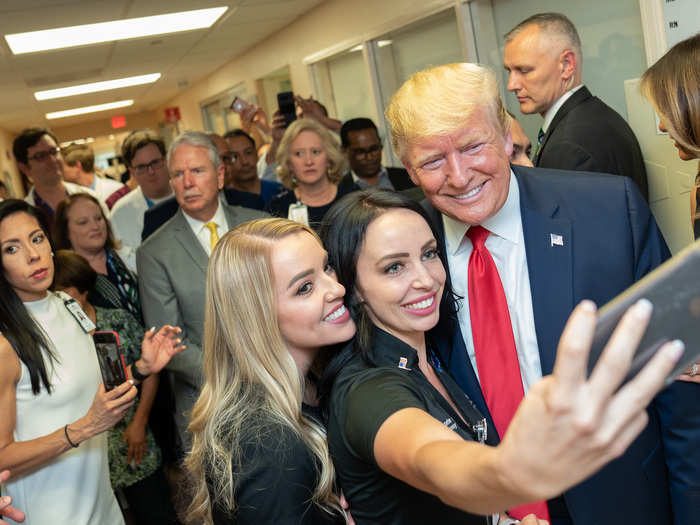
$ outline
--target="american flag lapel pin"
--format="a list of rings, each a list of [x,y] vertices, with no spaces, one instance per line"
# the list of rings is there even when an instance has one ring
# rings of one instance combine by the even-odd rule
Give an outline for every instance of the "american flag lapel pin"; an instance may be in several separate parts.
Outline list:
[[[407,367],[407,358],[405,357],[400,357],[398,365],[398,368],[405,370],[410,371],[411,369]]]
[[[564,246],[564,241],[562,235],[551,233],[550,234],[550,242],[551,247],[556,246]]]

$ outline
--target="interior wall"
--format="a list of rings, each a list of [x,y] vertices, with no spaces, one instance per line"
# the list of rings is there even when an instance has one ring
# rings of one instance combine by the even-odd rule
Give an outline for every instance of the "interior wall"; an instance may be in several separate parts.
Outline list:
[[[158,129],[158,122],[164,120],[165,117],[163,112],[149,111],[136,113],[125,114],[127,124],[125,128],[121,128],[116,130],[111,126],[111,116],[107,118],[99,119],[92,121],[66,125],[61,126],[58,122],[50,127],[60,142],[64,142],[83,138],[103,136],[122,132],[126,130],[132,130],[145,128]]]
[[[288,64],[293,91],[307,98],[312,93],[311,80],[303,61],[305,57],[346,41],[358,43],[359,39],[399,20],[410,21],[420,14],[440,6],[453,6],[455,1],[441,0],[426,1],[410,0],[355,0],[351,4],[344,0],[329,0],[304,15],[276,34],[257,44],[247,52],[233,60],[211,75],[166,103],[158,111],[160,115],[167,106],[179,106],[182,118],[180,129],[203,129],[200,102],[242,81],[246,82],[249,93],[257,93],[256,80]]]

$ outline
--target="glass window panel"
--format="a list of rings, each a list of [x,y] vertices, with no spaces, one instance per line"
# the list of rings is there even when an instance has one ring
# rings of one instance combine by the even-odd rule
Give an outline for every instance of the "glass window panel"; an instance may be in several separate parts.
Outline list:
[[[369,81],[364,59],[361,49],[353,49],[332,58],[327,61],[328,72],[330,79],[332,94],[335,103],[336,115],[331,115],[343,121],[358,117],[366,117],[374,119],[375,112],[369,92]]]
[[[563,13],[576,25],[582,42],[583,64],[583,82],[593,93],[618,112],[624,118],[628,118],[624,89],[624,80],[639,77],[646,68],[639,0],[629,0],[581,2],[577,0],[478,0],[478,5],[491,5],[499,49],[489,49],[481,46],[478,51],[480,61],[490,64],[496,71],[502,73],[503,86],[507,86],[507,75],[504,70],[502,60],[505,43],[503,35],[524,19],[536,13],[555,11]],[[522,124],[533,145],[543,119],[538,115],[521,115],[517,100],[511,92],[506,97],[506,105]],[[487,29],[476,26],[477,43],[487,41],[483,36]]]

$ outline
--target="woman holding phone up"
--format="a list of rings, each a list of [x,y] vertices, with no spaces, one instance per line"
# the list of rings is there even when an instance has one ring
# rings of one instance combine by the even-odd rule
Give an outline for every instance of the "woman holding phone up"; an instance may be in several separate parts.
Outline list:
[[[75,303],[66,304],[66,297],[48,291],[54,276],[53,255],[47,229],[36,209],[23,201],[11,199],[0,203],[0,362],[0,410],[5,416],[0,419],[0,470],[12,469],[13,481],[7,484],[7,492],[25,513],[27,524],[68,523],[79,525],[118,525],[124,522],[109,482],[106,430],[119,421],[134,402],[136,391],[132,379],[106,393],[103,384],[94,345],[88,332],[91,327],[84,324],[84,313],[75,311]],[[175,353],[184,349],[175,337],[179,329],[165,325],[159,332],[149,330],[143,340],[141,359],[128,368],[129,376],[139,380],[161,370]]]

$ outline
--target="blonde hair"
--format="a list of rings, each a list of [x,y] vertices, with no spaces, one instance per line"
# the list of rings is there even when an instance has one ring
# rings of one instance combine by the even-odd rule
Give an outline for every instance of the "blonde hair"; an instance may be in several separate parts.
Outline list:
[[[312,131],[320,137],[328,161],[327,176],[331,183],[335,184],[339,183],[345,171],[346,165],[346,159],[340,148],[338,140],[330,131],[317,121],[309,118],[295,120],[286,130],[277,149],[276,160],[277,166],[276,171],[280,180],[285,187],[291,189],[296,187],[294,174],[291,164],[291,157],[290,152],[291,144],[303,131]]]
[[[405,148],[411,142],[428,136],[447,135],[463,127],[474,111],[480,108],[486,109],[488,117],[496,128],[505,136],[509,129],[509,122],[505,108],[501,100],[496,76],[490,69],[473,63],[454,63],[436,67],[415,73],[405,82],[393,96],[387,109],[385,115],[390,125],[392,145],[398,157],[405,162]]]
[[[211,255],[206,278],[206,300],[203,345],[203,362],[204,380],[200,395],[194,407],[189,428],[193,436],[192,449],[184,463],[194,480],[194,495],[187,512],[192,523],[212,524],[211,510],[214,502],[232,512],[236,509],[235,480],[244,470],[241,438],[246,433],[267,431],[266,425],[272,420],[284,426],[300,437],[317,461],[318,473],[312,502],[327,512],[342,514],[337,495],[333,492],[334,472],[327,445],[325,429],[314,421],[305,417],[301,412],[304,382],[285,344],[277,322],[274,287],[270,258],[275,242],[290,235],[307,232],[320,242],[318,236],[308,227],[286,219],[259,219],[242,224],[222,237]]]
[[[674,46],[641,76],[641,90],[645,97],[650,100],[657,112],[663,119],[671,135],[681,146],[696,157],[700,158],[700,32],[694,36],[678,43]]]

